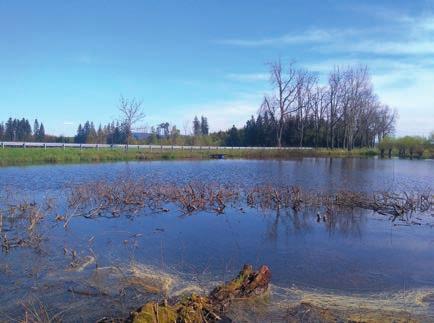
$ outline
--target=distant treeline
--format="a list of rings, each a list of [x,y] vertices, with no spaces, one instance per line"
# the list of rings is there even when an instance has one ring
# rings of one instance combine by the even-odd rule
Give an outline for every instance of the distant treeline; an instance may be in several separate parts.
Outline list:
[[[286,66],[279,61],[270,65],[271,90],[264,98],[257,114],[249,119],[243,127],[239,128],[233,126],[226,131],[210,132],[208,118],[195,116],[191,123],[183,125],[183,132],[175,125],[164,122],[146,129],[136,127],[143,119],[145,115],[141,108],[142,102],[135,99],[120,98],[119,109],[121,116],[117,122],[97,126],[91,121],[80,124],[74,137],[58,137],[46,135],[42,124],[35,120],[33,131],[27,119],[10,119],[5,123],[0,123],[0,139],[15,141],[50,141],[84,143],[119,144],[203,145],[222,146],[286,146],[340,148],[349,149],[364,147],[371,147],[393,136],[397,114],[386,105],[380,102],[373,88],[367,67],[360,66],[343,68],[336,67],[329,74],[325,82],[320,82],[317,75],[310,71],[298,68],[292,63]]]
[[[195,117],[190,131],[182,133],[176,126],[165,122],[153,127],[147,132],[131,136],[130,143],[197,145],[256,146],[285,146],[343,148],[350,150],[356,147],[372,147],[385,137],[393,134],[397,113],[379,101],[374,91],[367,68],[362,66],[335,69],[329,73],[326,84],[320,84],[317,75],[310,71],[298,68],[293,63],[285,67],[278,62],[270,65],[270,71],[272,90],[265,96],[256,116],[252,116],[242,128],[233,127],[225,131],[209,133],[208,119]],[[102,143],[123,143],[127,142],[129,128],[122,123],[112,123],[96,129],[92,122],[87,121],[83,126],[79,126],[77,134],[74,139],[75,142]]]
[[[5,123],[1,122],[0,125],[0,141],[36,141],[41,142],[45,140],[46,138],[44,125],[41,123],[39,123],[37,119],[35,120],[32,128],[28,119],[15,119],[9,118]]]
[[[180,130],[174,125],[170,125],[167,121],[155,126],[151,127],[149,132],[133,132],[131,143],[166,144],[187,144],[187,140],[192,144],[201,138],[203,142],[212,143],[212,140],[209,139],[209,127],[207,117],[201,116],[200,121],[196,115],[192,123],[193,134],[182,136]],[[77,132],[72,141],[76,143],[91,143],[114,144],[125,144],[128,136],[128,126],[122,122],[112,122],[104,126],[100,125],[96,128],[94,122],[90,121],[86,121],[83,125],[79,124]]]

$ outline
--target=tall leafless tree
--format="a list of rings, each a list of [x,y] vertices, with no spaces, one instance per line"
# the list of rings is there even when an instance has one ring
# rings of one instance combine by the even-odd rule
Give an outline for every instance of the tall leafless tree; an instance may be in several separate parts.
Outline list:
[[[313,89],[317,83],[317,79],[316,75],[309,71],[305,70],[298,70],[297,93],[297,114],[298,124],[297,129],[299,133],[299,147],[303,147],[304,134],[305,126],[310,115],[313,105],[314,94]]]
[[[355,66],[343,68],[335,67],[329,75],[327,85],[320,87],[317,78],[312,72],[298,68],[292,63],[285,69],[279,61],[271,65],[271,82],[273,86],[273,92],[265,97],[260,109],[260,114],[271,119],[276,136],[277,145],[282,147],[282,140],[283,130],[291,132],[290,126],[296,130],[296,139],[299,145],[303,146],[305,139],[305,130],[309,128],[309,139],[311,143],[313,135],[315,145],[319,145],[320,131],[325,139],[321,144],[331,148],[340,147],[350,150],[357,146],[372,146],[385,136],[393,133],[397,114],[387,106],[381,103],[374,91],[367,66]],[[287,143],[288,138],[284,138]]]
[[[129,99],[121,96],[119,102],[119,110],[121,114],[121,122],[124,128],[126,136],[126,144],[129,145],[131,139],[133,126],[145,118],[145,115],[142,109],[142,101],[138,100],[134,98]]]
[[[282,137],[285,119],[293,113],[297,112],[300,108],[297,102],[297,92],[300,88],[300,82],[303,78],[301,76],[302,72],[296,68],[294,63],[290,63],[286,69],[282,64],[280,60],[270,65],[271,83],[274,88],[272,96],[265,96],[265,97],[260,109],[261,113],[267,112],[276,125],[276,138],[278,147],[282,147]]]
[[[327,97],[327,88],[324,86],[319,86],[317,85],[314,91],[312,98],[313,102],[312,103],[312,115],[314,123],[314,127],[315,131],[314,137],[315,147],[319,147],[319,141],[322,123],[325,119],[328,106]]]

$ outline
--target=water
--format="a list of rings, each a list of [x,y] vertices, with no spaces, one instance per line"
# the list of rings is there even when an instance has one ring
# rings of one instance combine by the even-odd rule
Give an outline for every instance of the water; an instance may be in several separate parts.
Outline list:
[[[429,225],[406,225],[390,222],[387,217],[368,211],[357,210],[342,212],[333,228],[321,221],[317,224],[315,213],[306,209],[298,213],[284,211],[279,214],[246,208],[227,208],[222,215],[204,212],[186,216],[169,204],[170,212],[157,214],[144,211],[129,217],[87,219],[75,216],[67,228],[48,217],[43,221],[45,238],[40,249],[19,248],[0,254],[0,320],[8,321],[12,317],[21,316],[25,310],[43,307],[51,315],[59,314],[65,321],[90,321],[109,315],[124,316],[147,299],[157,297],[121,285],[122,277],[130,275],[134,266],[159,274],[164,274],[174,280],[167,293],[172,294],[184,288],[197,288],[206,291],[219,282],[232,278],[246,262],[256,266],[267,264],[272,272],[272,303],[284,308],[288,302],[306,299],[324,303],[333,298],[336,306],[345,303],[392,309],[402,306],[414,314],[434,315],[434,304],[419,300],[434,291],[434,229]],[[148,182],[180,183],[192,181],[241,184],[247,186],[263,183],[298,185],[307,190],[330,191],[345,189],[357,191],[423,189],[431,188],[434,181],[434,161],[305,158],[300,160],[280,161],[250,161],[238,160],[157,162],[15,167],[0,168],[0,189],[3,196],[38,200],[47,195],[62,199],[65,187],[75,183],[91,182],[97,180],[115,180],[120,177],[145,177]],[[71,268],[72,249],[80,260],[94,259],[82,268]],[[71,290],[97,291],[91,295],[74,294]],[[280,311],[269,304],[269,311],[274,313]]]

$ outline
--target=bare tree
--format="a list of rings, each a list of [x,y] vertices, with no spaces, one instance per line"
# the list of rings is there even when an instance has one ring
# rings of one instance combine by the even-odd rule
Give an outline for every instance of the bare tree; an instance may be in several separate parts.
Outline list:
[[[329,84],[328,99],[329,103],[328,105],[329,109],[328,113],[329,127],[328,135],[329,133],[329,141],[328,146],[333,149],[335,147],[336,127],[341,117],[341,110],[340,112],[341,104],[341,92],[342,74],[339,67],[335,67],[333,71],[330,73],[328,82]]]
[[[340,147],[350,150],[356,147],[372,146],[383,137],[393,133],[397,115],[389,107],[382,104],[374,91],[367,66],[355,66],[343,68],[337,67],[329,74],[328,84],[323,87],[319,87],[316,75],[309,71],[295,68],[294,64],[290,64],[288,69],[284,69],[280,61],[271,65],[271,82],[273,86],[273,93],[265,96],[259,112],[267,120],[271,130],[276,136],[277,145],[282,147],[282,142],[291,142],[302,146],[307,142],[313,143],[316,147],[320,144],[331,148]],[[282,140],[283,131],[288,137]]]
[[[283,67],[280,60],[271,64],[270,77],[271,84],[274,86],[274,93],[270,96],[265,96],[265,97],[260,109],[261,113],[268,113],[276,126],[276,138],[278,147],[282,147],[282,136],[285,120],[289,115],[298,111],[300,107],[297,103],[298,93],[297,93],[300,87],[300,81],[304,78],[300,77],[303,71],[296,69],[294,63],[290,63],[287,69]]]
[[[366,66],[362,66],[354,68],[348,68],[344,73],[344,82],[342,90],[344,99],[343,104],[344,137],[343,148],[350,150],[354,147],[354,142],[357,126],[361,117],[368,109],[370,107],[374,106],[376,101],[368,70]]]
[[[314,137],[315,147],[319,147],[319,142],[320,134],[322,123],[325,118],[325,116],[328,106],[328,102],[326,97],[327,95],[327,87],[322,87],[317,85],[314,91],[312,98],[313,102],[312,103],[312,113],[314,122],[314,126],[315,132]]]
[[[191,126],[190,128],[191,121],[189,120],[184,120],[183,125],[183,129],[185,137],[186,136],[190,134],[191,132]]]
[[[299,139],[299,146],[302,147],[303,146],[304,132],[305,125],[311,111],[313,107],[314,99],[314,93],[313,91],[314,87],[317,83],[317,77],[313,73],[306,70],[299,70],[297,78],[298,78],[297,85],[297,112]]]
[[[142,107],[142,102],[134,98],[129,99],[122,96],[121,95],[119,103],[119,110],[121,114],[121,122],[124,128],[126,136],[126,144],[129,145],[132,133],[133,127],[137,123],[145,118],[145,115],[142,110],[141,105]]]

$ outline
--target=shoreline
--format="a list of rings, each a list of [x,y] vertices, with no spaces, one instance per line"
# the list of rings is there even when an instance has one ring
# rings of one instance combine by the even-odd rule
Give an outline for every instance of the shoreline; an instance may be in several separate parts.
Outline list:
[[[81,150],[73,148],[50,148],[46,149],[40,148],[6,148],[0,149],[0,167],[15,166],[47,165],[54,164],[76,164],[139,161],[189,160],[211,160],[220,158],[213,158],[212,155],[224,155],[224,159],[267,160],[271,159],[282,160],[288,160],[296,158],[368,158],[377,157],[386,160],[396,158],[412,160],[422,160],[433,159],[434,157],[428,154],[421,157],[409,158],[403,158],[394,153],[391,158],[387,157],[381,157],[380,151],[375,148],[358,148],[350,151],[343,149],[331,149],[321,148],[284,150],[256,149],[248,150],[250,149],[198,150],[174,150],[169,147],[164,149],[145,149],[137,150],[132,148],[127,151],[120,149],[104,149],[89,148]]]
[[[49,164],[69,164],[92,163],[99,163],[121,161],[146,161],[169,160],[208,160],[213,159],[210,155],[219,154],[223,154],[225,159],[287,159],[309,157],[335,157],[339,158],[354,157],[368,157],[379,156],[378,149],[356,149],[349,151],[342,149],[325,149],[321,148],[317,149],[301,150],[262,150],[258,149],[252,150],[238,150],[236,149],[191,151],[189,150],[177,150],[165,149],[156,151],[155,149],[133,150],[126,151],[121,149],[87,149],[83,150],[73,149],[51,148],[46,150],[39,148],[5,148],[0,150],[0,167],[5,166],[19,166]]]

